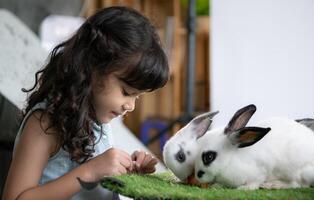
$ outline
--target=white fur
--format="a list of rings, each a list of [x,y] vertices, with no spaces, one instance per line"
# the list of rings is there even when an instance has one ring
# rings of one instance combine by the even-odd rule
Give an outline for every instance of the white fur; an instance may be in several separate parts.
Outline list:
[[[261,187],[266,188],[287,188],[308,187],[314,184],[314,133],[308,128],[301,124],[289,119],[275,118],[263,121],[255,126],[267,128],[270,127],[271,129],[261,140],[251,146],[239,148],[232,144],[224,133],[224,128],[216,129],[210,131],[198,140],[199,147],[195,165],[195,173],[197,179],[201,182],[216,182],[230,187],[234,187],[244,189],[256,189]],[[209,150],[217,152],[217,157],[208,167],[204,166],[201,156],[203,152],[209,151]],[[200,169],[206,173],[200,178],[197,177],[197,173]]]
[[[198,149],[197,140],[197,135],[193,133],[193,131],[190,126],[186,126],[180,130],[169,140],[167,142],[164,147],[163,153],[163,157],[165,164],[179,179],[183,181],[187,179],[187,177],[191,175],[193,172],[196,154],[198,152],[197,147]],[[180,145],[184,150],[185,155],[186,153],[186,158],[185,162],[181,163],[180,163],[175,159],[175,155],[180,149]],[[189,151],[189,156],[188,154]]]
[[[197,142],[198,138],[203,136],[206,132],[210,126],[212,121],[212,117],[218,113],[218,111],[212,112],[205,113],[196,117],[192,120],[184,127],[177,132],[173,137],[168,140],[164,147],[163,152],[163,157],[165,165],[181,180],[184,181],[194,172],[195,158],[198,151],[198,147]],[[180,150],[181,149],[185,156],[184,162],[179,162],[176,158],[176,156]]]

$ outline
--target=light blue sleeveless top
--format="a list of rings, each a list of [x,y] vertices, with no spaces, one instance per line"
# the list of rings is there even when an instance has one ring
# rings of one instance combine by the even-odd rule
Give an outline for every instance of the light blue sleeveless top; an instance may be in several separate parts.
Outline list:
[[[42,174],[39,184],[40,185],[44,184],[52,180],[54,180],[70,171],[80,165],[76,161],[71,161],[69,153],[61,148],[54,156],[52,156],[49,160]],[[95,122],[93,125],[93,131],[96,137],[95,152],[92,157],[94,157],[104,152],[113,146],[113,142],[111,126],[108,124],[103,124],[99,127]],[[89,199],[87,200],[110,199],[119,199],[118,195],[113,193],[110,191],[105,189],[99,186],[94,189],[89,191],[83,189],[70,200],[84,200]],[[27,114],[23,120],[15,140],[16,145],[21,134],[26,121],[33,111],[46,108],[46,102],[42,102],[35,105]],[[102,132],[100,131],[102,127]]]

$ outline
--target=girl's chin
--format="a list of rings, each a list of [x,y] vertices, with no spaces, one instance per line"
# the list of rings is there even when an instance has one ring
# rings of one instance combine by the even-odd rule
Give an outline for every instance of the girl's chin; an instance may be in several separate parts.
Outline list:
[[[106,114],[108,115],[98,116],[98,119],[101,124],[102,123],[108,123],[113,119],[119,116],[119,115],[114,114],[116,113],[109,112],[111,113]]]
[[[114,117],[104,116],[105,117],[101,117],[98,119],[101,124],[105,123],[109,123]]]

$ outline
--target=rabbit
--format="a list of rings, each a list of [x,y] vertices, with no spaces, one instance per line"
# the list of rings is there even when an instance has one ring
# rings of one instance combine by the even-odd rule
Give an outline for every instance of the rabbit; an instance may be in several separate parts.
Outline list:
[[[255,189],[262,188],[271,189],[290,188],[309,187],[314,185],[314,134],[311,129],[291,119],[279,118],[273,118],[262,121],[255,127],[245,127],[249,120],[256,110],[256,106],[251,104],[237,111],[229,122],[226,127],[211,130],[198,140],[199,150],[195,159],[195,178],[202,183],[217,183],[228,187],[242,189]]]
[[[190,121],[187,125],[182,128],[172,137],[165,143],[163,150],[163,159],[165,164],[174,174],[178,178],[182,181],[186,181],[189,176],[193,175],[194,169],[194,164],[195,158],[197,151],[197,142],[196,144],[197,139],[204,135],[211,125],[213,116],[219,112],[217,111],[215,112],[208,112],[196,117]]]

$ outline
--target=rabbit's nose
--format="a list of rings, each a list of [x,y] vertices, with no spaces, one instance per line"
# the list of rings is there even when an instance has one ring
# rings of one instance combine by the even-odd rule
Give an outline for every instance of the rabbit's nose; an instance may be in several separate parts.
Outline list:
[[[200,178],[206,173],[204,171],[200,170],[199,170],[197,174],[198,178]]]

